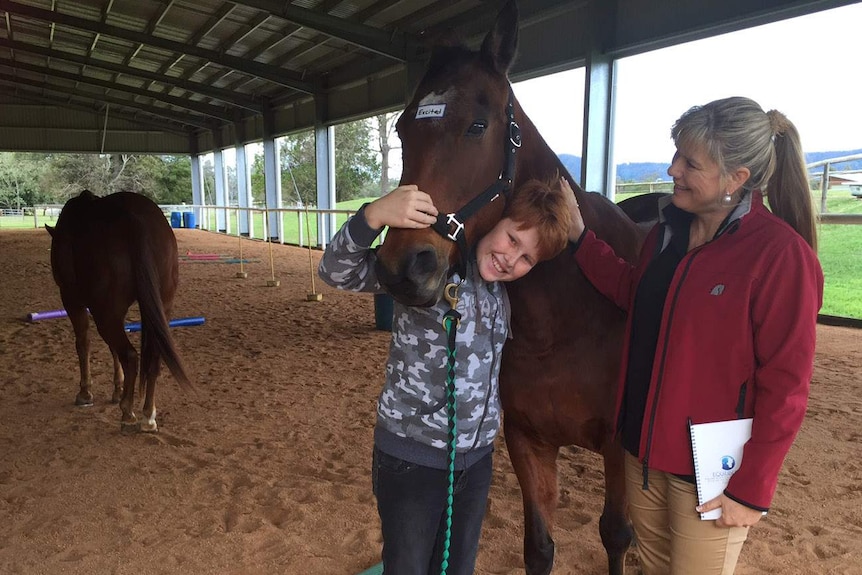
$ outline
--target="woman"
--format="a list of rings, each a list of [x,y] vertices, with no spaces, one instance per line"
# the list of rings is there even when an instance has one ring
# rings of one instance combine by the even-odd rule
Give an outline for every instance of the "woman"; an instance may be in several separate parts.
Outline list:
[[[670,130],[677,149],[668,173],[674,180],[673,196],[660,204],[660,221],[649,233],[636,266],[616,258],[610,247],[585,228],[575,201],[570,201],[575,258],[582,271],[599,290],[628,313],[616,424],[626,453],[627,496],[644,574],[732,574],[749,529],[769,510],[779,471],[804,417],[813,365],[817,313],[822,303],[823,275],[817,258],[815,221],[799,137],[794,125],[779,111],[764,112],[755,101],[737,96],[690,108]],[[753,417],[752,435],[744,448],[742,463],[721,495],[697,507],[688,421],[701,423]],[[702,522],[698,512],[721,508],[720,519]],[[762,202],[766,196],[771,212]]]
[[[571,215],[557,180],[550,183],[531,181],[519,188],[507,202],[502,220],[479,241],[463,278],[459,289],[456,367],[457,433],[453,510],[447,575],[469,575],[473,572],[491,478],[493,444],[500,427],[500,404],[498,386],[501,352],[508,333],[509,308],[503,283],[524,276],[537,262],[555,256],[566,247]],[[396,302],[385,384],[379,397],[374,442],[372,481],[382,528],[384,574],[425,575],[440,573],[445,536],[448,480],[447,357],[443,315],[451,308],[446,299],[429,308],[408,307]],[[339,230],[323,254],[318,273],[328,285],[353,291],[380,291],[373,268],[377,254],[369,247],[385,226],[419,229],[426,228],[436,221],[437,211],[429,196],[414,185],[404,185],[362,208]]]

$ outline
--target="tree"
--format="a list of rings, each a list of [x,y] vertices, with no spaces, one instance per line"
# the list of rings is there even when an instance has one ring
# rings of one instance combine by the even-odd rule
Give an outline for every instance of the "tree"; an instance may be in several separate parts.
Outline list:
[[[39,183],[40,175],[38,158],[45,156],[37,154],[6,153],[0,155],[0,207],[19,209],[25,206],[31,206],[38,203],[46,203],[50,201],[50,197],[43,193]]]
[[[64,201],[86,188],[97,195],[102,196],[121,191],[140,193],[158,201],[159,197],[158,178],[164,170],[164,163],[157,156],[138,156],[126,154],[64,154],[54,156],[50,164],[48,177],[58,191],[59,199]]]
[[[376,184],[380,177],[381,166],[377,159],[376,154],[371,148],[372,126],[372,120],[360,120],[353,122],[337,125],[335,129],[336,169],[336,199],[340,201],[372,195]]]
[[[204,203],[207,205],[215,205],[215,168],[212,160],[212,156],[208,156],[201,161],[203,175],[202,180]]]
[[[266,202],[264,163],[263,152],[255,153],[251,167],[251,178],[252,200],[255,205],[264,206]]]
[[[46,177],[53,183],[55,196],[61,203],[85,189],[92,191],[95,195],[104,195],[108,192],[106,183],[109,164],[105,157],[97,154],[60,154],[53,156]]]
[[[191,159],[187,156],[163,156],[159,158],[163,164],[164,168],[157,178],[157,187],[160,192],[158,203],[170,204],[193,203],[191,183]]]
[[[400,149],[400,146],[392,146],[392,141],[395,130],[397,120],[401,113],[385,113],[376,117],[377,131],[377,144],[378,150],[381,155],[380,185],[379,189],[380,195],[384,195],[390,191],[389,173],[390,165],[389,154],[392,149]]]
[[[295,202],[302,205],[316,205],[316,189],[315,150],[313,132],[307,131],[286,136],[282,139],[279,148],[281,175],[282,194],[284,205],[289,205]]]
[[[371,148],[371,122],[367,119],[335,126],[335,165],[336,199],[340,201],[372,195],[376,182],[379,178],[380,166],[375,153]],[[313,132],[307,131],[284,137],[279,147],[282,175],[282,188],[286,204],[294,200],[310,205],[316,204],[316,192],[315,145]],[[253,169],[257,169],[258,164],[256,160]]]

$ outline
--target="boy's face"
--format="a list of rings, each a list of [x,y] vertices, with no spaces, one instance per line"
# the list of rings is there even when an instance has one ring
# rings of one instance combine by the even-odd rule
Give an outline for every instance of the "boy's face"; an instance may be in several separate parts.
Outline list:
[[[539,261],[538,232],[535,228],[518,229],[515,222],[508,218],[504,218],[487,234],[479,240],[476,250],[477,261],[481,277],[487,282],[500,281],[512,281],[524,276]]]

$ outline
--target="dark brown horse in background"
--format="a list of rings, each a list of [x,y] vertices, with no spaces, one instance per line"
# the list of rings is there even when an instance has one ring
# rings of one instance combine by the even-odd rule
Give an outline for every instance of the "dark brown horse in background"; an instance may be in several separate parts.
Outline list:
[[[507,286],[512,308],[512,339],[505,345],[500,383],[506,444],[522,490],[525,518],[524,554],[528,574],[549,574],[554,563],[553,521],[558,495],[556,462],[560,446],[579,445],[602,455],[605,475],[605,505],[598,527],[612,574],[621,574],[632,535],[626,508],[622,449],[613,428],[619,357],[624,329],[624,314],[599,294],[581,274],[568,249],[558,257],[535,267],[526,277]],[[403,148],[403,183],[412,183],[431,195],[438,210],[465,224],[466,243],[460,247],[433,229],[417,230],[391,229],[378,253],[378,279],[394,297],[409,305],[430,305],[437,301],[463,246],[471,246],[501,218],[504,201],[489,201],[481,208],[472,201],[478,196],[490,200],[499,188],[516,187],[530,178],[548,179],[558,172],[574,182],[512,95],[507,75],[517,47],[517,9],[511,1],[502,10],[478,53],[459,46],[434,49],[426,73],[397,125]],[[605,197],[574,189],[587,226],[612,245],[618,255],[632,261],[636,256],[644,234],[623,211]],[[512,187],[507,185],[512,161],[514,168]],[[458,223],[452,222],[447,227],[457,236]],[[506,110],[514,110],[514,122]]]
[[[109,347],[114,361],[114,388],[112,402],[120,402],[122,431],[133,431],[139,429],[133,407],[139,356],[125,333],[125,316],[132,303],[138,301],[141,318],[140,394],[145,394],[141,431],[157,431],[154,393],[162,359],[182,386],[190,387],[170,334],[168,320],[177,286],[179,270],[176,238],[160,208],[146,197],[136,193],[122,192],[99,198],[86,190],[65,204],[55,228],[46,227],[52,236],[51,259],[53,276],[59,287],[62,301],[74,329],[80,370],[80,389],[74,404],[81,406],[93,405],[93,396],[90,389],[88,309],[101,336]]]

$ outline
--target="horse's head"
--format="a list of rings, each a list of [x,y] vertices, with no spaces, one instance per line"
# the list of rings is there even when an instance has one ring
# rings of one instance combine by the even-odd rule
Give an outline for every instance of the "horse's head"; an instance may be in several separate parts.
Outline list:
[[[58,232],[65,232],[67,227],[76,225],[77,221],[81,219],[81,215],[87,212],[92,204],[98,197],[89,190],[83,189],[78,196],[74,196],[67,200],[60,214],[55,228],[49,230],[52,236],[56,238]]]
[[[54,227],[44,225],[51,236],[51,253],[52,273],[57,284],[62,290],[64,285],[69,285],[75,283],[74,263],[75,245],[75,238],[87,229],[88,223],[86,216],[93,202],[98,198],[88,190],[83,190],[80,194],[67,200],[62,209]]]
[[[441,216],[436,227],[420,230],[390,229],[378,253],[377,275],[381,285],[400,301],[408,305],[431,306],[439,299],[452,268],[462,258],[468,257],[473,245],[501,218],[505,200],[494,197],[508,189],[513,177],[515,149],[520,145],[520,135],[514,120],[513,102],[507,73],[514,57],[517,41],[517,11],[513,2],[509,2],[501,12],[478,53],[461,46],[434,49],[425,75],[396,125],[402,143],[403,169],[401,183],[415,185],[430,195]]]

